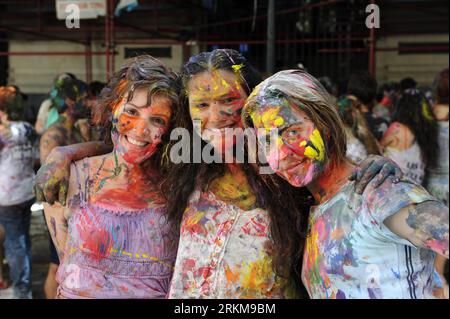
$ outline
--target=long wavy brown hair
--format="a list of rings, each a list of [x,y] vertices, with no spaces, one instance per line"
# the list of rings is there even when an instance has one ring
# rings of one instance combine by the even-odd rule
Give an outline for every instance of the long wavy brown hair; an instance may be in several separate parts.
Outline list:
[[[288,278],[299,297],[307,297],[301,281],[300,274],[304,242],[306,237],[307,217],[312,198],[307,190],[294,188],[282,179],[275,175],[262,179],[253,166],[245,161],[241,167],[256,198],[256,206],[269,212],[271,224],[271,237],[275,246],[275,254],[273,258],[274,271],[281,277]],[[204,52],[192,57],[183,67],[182,76],[184,87],[182,98],[184,106],[179,114],[175,114],[175,120],[179,126],[188,130],[192,141],[194,134],[193,126],[189,111],[187,87],[190,79],[198,74],[215,70],[225,70],[238,74],[243,88],[248,95],[262,79],[258,73],[239,52],[229,49],[219,49],[209,52]],[[175,224],[180,225],[191,194],[197,189],[205,192],[213,180],[223,176],[226,170],[226,165],[222,163],[186,163],[174,164],[168,160],[166,150],[165,155],[168,174],[166,180],[163,185],[163,189],[168,201],[167,209],[169,217]],[[192,142],[190,144],[191,158],[193,153]],[[206,145],[202,140],[202,147]],[[172,142],[168,149],[176,142]]]
[[[114,121],[113,116],[114,109],[121,103],[126,96],[127,102],[131,100],[136,89],[143,89],[147,90],[147,100],[149,104],[153,96],[158,95],[162,95],[170,99],[172,103],[172,113],[175,115],[183,111],[180,103],[181,81],[179,76],[168,68],[160,61],[148,55],[142,55],[137,57],[129,59],[125,63],[118,71],[113,74],[108,83],[101,92],[98,101],[93,107],[92,113],[93,117],[92,123],[101,128],[104,141],[107,145],[112,145],[111,136]],[[156,153],[149,158],[145,164],[163,173],[162,159],[165,148],[169,143],[169,134],[164,134],[161,142]],[[168,133],[172,129],[177,122],[174,115],[171,117]]]

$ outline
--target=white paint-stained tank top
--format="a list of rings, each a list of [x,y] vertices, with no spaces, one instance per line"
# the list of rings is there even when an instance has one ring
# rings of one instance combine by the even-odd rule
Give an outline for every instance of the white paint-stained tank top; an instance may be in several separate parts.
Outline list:
[[[387,147],[384,152],[384,156],[389,158],[393,160],[402,170],[406,177],[410,179],[414,182],[421,185],[423,182],[425,174],[425,164],[423,160],[422,152],[416,140],[411,146],[411,147],[405,150],[399,150],[391,147]]]

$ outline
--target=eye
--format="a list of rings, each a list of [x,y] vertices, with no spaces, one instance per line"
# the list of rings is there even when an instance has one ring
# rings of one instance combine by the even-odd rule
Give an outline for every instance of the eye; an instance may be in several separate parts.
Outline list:
[[[125,108],[124,112],[129,115],[133,116],[137,116],[138,115],[138,111],[136,109],[132,108]]]
[[[227,104],[229,104],[235,101],[236,99],[231,97],[229,98],[224,99],[223,98],[222,103]]]
[[[205,108],[209,106],[207,103],[199,103],[201,104],[197,104],[196,107],[201,109]]]
[[[156,118],[152,118],[152,121],[158,125],[161,126],[165,126],[167,124],[165,120],[164,119],[159,117],[154,117]]]

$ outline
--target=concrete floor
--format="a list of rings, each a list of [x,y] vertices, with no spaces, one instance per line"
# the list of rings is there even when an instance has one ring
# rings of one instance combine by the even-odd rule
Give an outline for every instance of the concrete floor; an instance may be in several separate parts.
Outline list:
[[[45,298],[43,287],[46,276],[47,275],[49,258],[48,235],[42,211],[32,212],[30,231],[32,248],[32,290],[34,299],[41,299]],[[12,287],[4,290],[0,290],[0,299],[9,299],[13,298]],[[8,269],[7,265],[3,265],[4,274],[4,278],[10,282],[8,275]]]

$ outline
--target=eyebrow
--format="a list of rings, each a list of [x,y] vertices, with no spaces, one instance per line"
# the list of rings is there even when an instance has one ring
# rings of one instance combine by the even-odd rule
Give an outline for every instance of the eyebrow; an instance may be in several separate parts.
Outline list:
[[[128,102],[126,102],[125,105],[127,105],[127,104],[139,109],[144,108],[149,106],[151,105],[138,106],[132,103]],[[170,115],[169,115],[161,113],[155,113],[151,115],[156,116],[157,116],[169,118],[172,116]]]
[[[151,106],[146,104],[145,105],[139,106],[138,106],[130,102],[126,102],[125,105],[130,105],[136,108],[141,109],[139,108],[144,108],[148,106]]]

